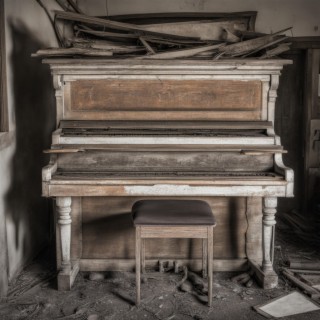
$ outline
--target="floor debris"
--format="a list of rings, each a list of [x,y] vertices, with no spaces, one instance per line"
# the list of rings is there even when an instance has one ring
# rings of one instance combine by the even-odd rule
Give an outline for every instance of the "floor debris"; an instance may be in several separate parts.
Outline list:
[[[182,262],[174,263],[163,261],[164,273],[149,270],[143,275],[147,280],[142,285],[142,307],[138,308],[134,305],[135,297],[135,272],[122,272],[118,271],[90,273],[80,272],[71,291],[57,291],[55,276],[50,281],[55,260],[43,255],[32,265],[28,266],[10,286],[10,291],[13,295],[4,299],[0,302],[0,320],[7,320],[56,320],[85,320],[89,317],[100,320],[189,320],[264,320],[263,316],[257,313],[252,307],[266,303],[273,299],[288,293],[294,289],[294,285],[279,272],[279,286],[271,290],[263,290],[255,283],[249,288],[242,284],[229,280],[240,273],[220,272],[213,272],[213,306],[210,310],[202,299],[206,299],[206,293],[202,292],[207,285],[207,279],[201,278],[200,273],[183,268]],[[277,270],[288,266],[287,261],[294,259],[301,260],[303,255],[310,257],[312,261],[317,261],[320,257],[319,250],[309,246],[297,240],[288,229],[288,233],[278,231],[276,241],[278,248],[282,248],[275,256],[275,265]],[[320,316],[320,310],[292,316],[288,316],[282,320],[318,320]],[[318,271],[306,270],[302,273],[311,285],[316,290]],[[40,285],[33,286],[37,281],[48,279]],[[48,255],[54,251],[48,249]],[[32,286],[30,290],[24,290]]]
[[[274,299],[273,300],[258,306],[255,306],[254,309],[260,314],[268,318],[280,318],[300,314],[320,310],[319,305],[314,301],[308,298],[302,294],[296,291],[284,295]]]

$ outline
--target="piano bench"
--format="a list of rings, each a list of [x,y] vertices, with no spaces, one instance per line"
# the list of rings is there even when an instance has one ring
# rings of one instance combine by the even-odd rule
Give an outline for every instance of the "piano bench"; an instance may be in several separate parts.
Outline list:
[[[133,220],[136,231],[136,248],[135,252],[136,268],[136,306],[140,304],[141,267],[145,271],[145,247],[144,242],[146,238],[203,238],[203,254],[202,258],[203,276],[208,275],[208,306],[210,307],[212,303],[212,267],[213,245],[213,228],[216,224],[215,218],[210,207],[206,202],[198,200],[174,200],[161,199],[157,200],[140,200],[133,204],[132,211]]]

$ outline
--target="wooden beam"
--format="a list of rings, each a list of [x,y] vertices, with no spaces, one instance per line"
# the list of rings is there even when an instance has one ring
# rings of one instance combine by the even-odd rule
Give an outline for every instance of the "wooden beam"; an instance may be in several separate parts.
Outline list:
[[[167,59],[184,58],[193,56],[199,53],[209,51],[214,49],[218,49],[220,47],[224,45],[225,44],[219,44],[215,45],[207,46],[196,47],[188,49],[178,50],[168,51],[154,54],[149,56],[137,57],[137,59]]]
[[[52,48],[50,49],[43,49],[39,50],[34,54],[30,55],[33,57],[41,57],[62,56],[73,56],[77,55],[90,56],[109,57],[113,55],[112,51],[108,50],[104,50],[87,48]]]
[[[165,34],[146,30],[143,26],[126,23],[109,20],[105,19],[97,18],[89,16],[76,13],[60,11],[54,11],[57,18],[60,19],[79,22],[106,27],[117,30],[122,31],[137,33],[140,35],[156,35],[154,36],[176,39],[187,39],[198,40],[200,38],[179,36],[170,34]]]
[[[7,94],[7,87],[6,64],[6,59],[5,36],[5,25],[4,4],[4,0],[0,0],[0,98],[1,96],[0,103],[0,132],[5,132],[9,131],[8,113]]]

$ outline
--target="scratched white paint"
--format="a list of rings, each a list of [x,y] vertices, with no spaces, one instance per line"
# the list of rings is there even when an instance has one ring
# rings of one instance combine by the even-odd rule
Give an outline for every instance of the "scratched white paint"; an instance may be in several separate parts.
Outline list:
[[[128,195],[151,196],[273,196],[280,197],[285,196],[286,192],[286,186],[195,186],[183,185],[161,184],[156,184],[152,186],[124,186],[124,193]]]
[[[91,137],[68,137],[60,136],[59,140],[55,140],[62,144],[130,144],[134,145],[143,144],[153,144],[170,145],[179,144],[202,145],[233,145],[237,144],[258,145],[274,145],[274,137],[264,137],[260,138],[254,137],[246,138],[228,137],[224,137],[222,140],[221,137],[172,137],[168,136],[164,137],[158,137],[150,136],[152,137],[129,136],[125,137],[113,136],[108,137],[104,136],[98,137],[93,136]]]

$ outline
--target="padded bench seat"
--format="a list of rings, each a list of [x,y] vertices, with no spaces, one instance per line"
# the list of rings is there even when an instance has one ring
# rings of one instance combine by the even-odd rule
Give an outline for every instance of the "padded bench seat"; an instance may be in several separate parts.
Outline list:
[[[133,204],[132,211],[132,216],[136,231],[136,289],[136,305],[140,304],[141,269],[145,270],[145,249],[144,240],[147,238],[199,238],[203,239],[203,256],[202,261],[203,275],[208,277],[208,305],[211,306],[212,300],[212,267],[213,245],[213,228],[217,223],[210,207],[205,201],[197,200],[183,200],[161,199],[154,200],[140,200]]]

